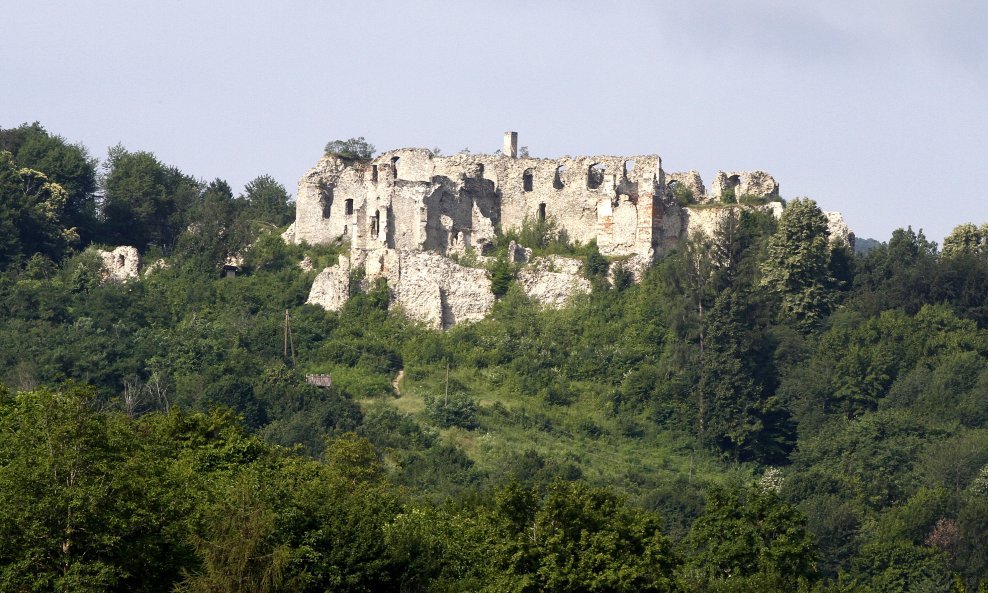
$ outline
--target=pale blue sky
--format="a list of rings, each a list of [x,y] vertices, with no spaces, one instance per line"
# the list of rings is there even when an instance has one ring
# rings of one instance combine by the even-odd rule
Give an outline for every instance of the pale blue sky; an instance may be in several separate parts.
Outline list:
[[[499,148],[503,131],[515,129],[534,156],[658,153],[667,171],[698,169],[708,184],[717,169],[765,169],[777,177],[784,197],[811,196],[826,209],[842,211],[859,236],[887,239],[893,229],[911,224],[938,242],[959,222],[988,222],[988,189],[983,181],[988,151],[988,5],[980,0],[672,1],[375,1],[9,0],[3,10],[4,54],[0,62],[0,127],[35,121],[102,156],[118,141],[131,150],[151,150],[163,161],[203,179],[224,178],[238,191],[257,174],[271,173],[294,193],[298,178],[318,159],[327,140],[363,135],[381,150],[410,146],[491,152]]]

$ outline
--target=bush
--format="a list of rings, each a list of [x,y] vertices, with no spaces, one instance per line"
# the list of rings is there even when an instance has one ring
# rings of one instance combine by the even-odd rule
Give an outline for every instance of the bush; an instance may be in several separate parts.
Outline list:
[[[345,159],[364,160],[372,158],[375,151],[375,147],[367,142],[364,137],[358,137],[345,140],[333,140],[325,145],[325,155],[333,155]]]
[[[469,430],[477,427],[477,406],[475,401],[467,395],[461,392],[450,393],[448,398],[438,396],[434,398],[428,398],[426,402],[426,409],[431,420],[444,428],[455,426]]]

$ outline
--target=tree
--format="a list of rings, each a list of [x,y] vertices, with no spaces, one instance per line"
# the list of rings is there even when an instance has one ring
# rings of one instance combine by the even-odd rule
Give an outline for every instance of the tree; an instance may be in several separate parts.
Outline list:
[[[783,212],[776,231],[769,240],[767,257],[761,268],[763,275],[762,284],[770,290],[778,300],[780,308],[779,317],[806,332],[829,313],[834,303],[832,291],[834,281],[829,272],[829,234],[826,218],[813,200],[797,199],[790,203]]]
[[[513,483],[495,495],[495,511],[489,520],[493,522],[492,539],[488,544],[490,564],[486,590],[577,592],[584,591],[630,592],[635,591],[657,592],[678,590],[672,578],[676,558],[667,539],[661,534],[658,519],[655,515],[626,506],[622,500],[608,490],[593,488],[579,482],[565,482],[556,480],[542,491]]]
[[[708,491],[706,508],[703,513],[693,524],[683,544],[687,556],[682,575],[691,583],[703,583],[709,586],[731,581],[740,581],[761,575],[768,578],[778,590],[794,590],[797,584],[815,577],[816,553],[812,535],[806,531],[803,518],[800,513],[773,493],[763,491],[753,486],[744,486],[729,488],[714,486]]]
[[[778,402],[769,397],[767,384],[774,379],[770,353],[763,330],[758,325],[757,305],[748,293],[730,287],[719,295],[705,320],[708,345],[701,362],[703,368],[696,388],[705,404],[703,411],[705,431],[701,438],[727,452],[736,460],[742,458],[783,459],[791,444],[785,414]]]
[[[950,234],[944,240],[943,255],[948,257],[964,253],[976,255],[988,255],[988,223],[983,224],[979,227],[970,223],[965,223],[954,228]]]
[[[22,258],[39,253],[54,260],[60,260],[78,240],[76,229],[71,227],[67,211],[68,193],[58,184],[53,182],[42,172],[19,166],[8,152],[0,152],[0,269],[19,264]]]
[[[197,181],[173,167],[164,166],[151,152],[130,152],[118,145],[110,150],[106,164],[106,175],[103,182],[104,199],[101,210],[105,241],[112,244],[137,246],[140,250],[152,244],[170,250],[187,224],[186,215],[199,198],[200,187]]]
[[[335,156],[346,159],[359,160],[366,160],[372,158],[375,151],[375,147],[367,142],[364,137],[358,137],[345,140],[334,140],[327,143],[325,147],[325,154]]]
[[[60,136],[51,136],[39,123],[30,125],[24,124],[18,128],[9,130],[0,130],[0,150],[9,150],[21,166],[43,172],[50,180],[58,184],[67,192],[66,215],[68,226],[76,228],[84,244],[92,240],[96,222],[95,195],[97,184],[96,170],[97,160],[90,156],[86,148],[79,144],[70,144]]]
[[[292,205],[289,201],[290,197],[284,186],[269,175],[261,175],[247,183],[241,198],[246,201],[245,215],[253,220],[261,221],[280,226],[287,224],[293,217],[293,210]]]
[[[138,436],[129,420],[121,415],[95,411],[92,390],[71,386],[60,391],[38,390],[0,398],[0,589],[8,591],[166,591],[186,554],[180,541],[180,518],[189,512],[187,495],[178,496],[185,489],[173,479],[181,474],[165,471],[166,461],[144,448],[147,435]]]

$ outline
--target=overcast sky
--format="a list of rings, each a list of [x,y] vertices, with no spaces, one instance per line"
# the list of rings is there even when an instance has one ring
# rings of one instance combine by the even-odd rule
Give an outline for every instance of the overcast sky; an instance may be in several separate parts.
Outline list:
[[[886,240],[895,228],[913,225],[938,242],[959,222],[988,223],[988,2],[973,0],[536,1],[530,0],[445,1],[187,0],[9,0],[3,8],[3,55],[0,61],[0,128],[34,121],[103,157],[111,145],[154,152],[162,161],[202,179],[225,178],[237,191],[258,174],[271,173],[294,194],[298,178],[317,161],[327,140],[363,135],[380,150],[410,146],[493,153],[506,130],[516,130],[533,156],[660,154],[667,171],[698,169],[708,185],[717,170],[765,169],[780,182],[783,197],[812,196],[825,210],[841,210],[858,236]]]

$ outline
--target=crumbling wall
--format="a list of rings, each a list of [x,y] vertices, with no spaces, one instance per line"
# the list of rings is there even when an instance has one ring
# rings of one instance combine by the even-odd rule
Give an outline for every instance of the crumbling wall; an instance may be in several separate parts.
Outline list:
[[[426,250],[448,255],[474,249],[483,253],[494,240],[495,229],[520,228],[526,218],[534,221],[552,219],[569,240],[584,243],[596,240],[603,254],[654,256],[657,205],[664,195],[661,162],[658,156],[561,158],[553,160],[465,154],[439,158],[422,149],[402,149],[385,153],[370,161],[352,161],[332,156],[325,157],[300,180],[296,203],[297,220],[285,238],[296,242],[323,243],[341,238],[350,241],[352,251],[386,248]]]
[[[591,284],[580,272],[583,261],[578,259],[555,256],[549,256],[544,258],[537,258],[532,261],[531,266],[526,267],[519,271],[517,281],[525,293],[530,299],[543,305],[555,308],[560,308],[566,305],[576,294],[588,294],[591,290]]]
[[[140,257],[138,250],[131,246],[119,246],[110,251],[97,251],[101,258],[103,266],[102,282],[124,282],[139,277]]]
[[[596,242],[602,254],[619,260],[639,280],[649,265],[674,249],[688,235],[701,230],[711,236],[728,211],[723,208],[685,208],[678,205],[674,190],[678,186],[689,190],[697,204],[720,202],[723,194],[773,199],[779,196],[779,184],[766,171],[718,172],[708,193],[698,172],[690,171],[666,174],[657,155],[564,157],[558,159],[514,158],[515,135],[506,136],[506,155],[462,154],[439,158],[426,149],[398,149],[362,162],[326,156],[300,180],[296,202],[297,220],[282,237],[293,242],[323,243],[341,240],[349,241],[350,257],[317,276],[309,301],[337,310],[346,301],[351,267],[365,267],[368,283],[379,277],[387,278],[395,305],[431,327],[444,328],[461,321],[482,319],[494,301],[486,271],[461,266],[447,257],[472,250],[482,259],[493,244],[497,230],[519,229],[525,221],[552,220],[571,242]],[[521,269],[517,280],[531,299],[549,306],[559,307],[577,294],[590,291],[590,283],[579,271],[579,259],[542,258]],[[828,213],[832,237],[853,241],[853,236],[837,213]],[[509,259],[517,264],[529,261],[531,251],[512,244]],[[758,208],[781,214],[782,203],[773,201]]]
[[[697,171],[693,170],[685,172],[665,173],[666,187],[672,192],[677,186],[689,191],[694,201],[699,202],[707,200],[708,198],[701,176]]]
[[[718,200],[726,193],[733,193],[734,197],[749,196],[763,198],[779,198],[779,185],[771,175],[763,171],[755,171],[734,171],[730,172],[718,171],[711,186],[709,200]]]

